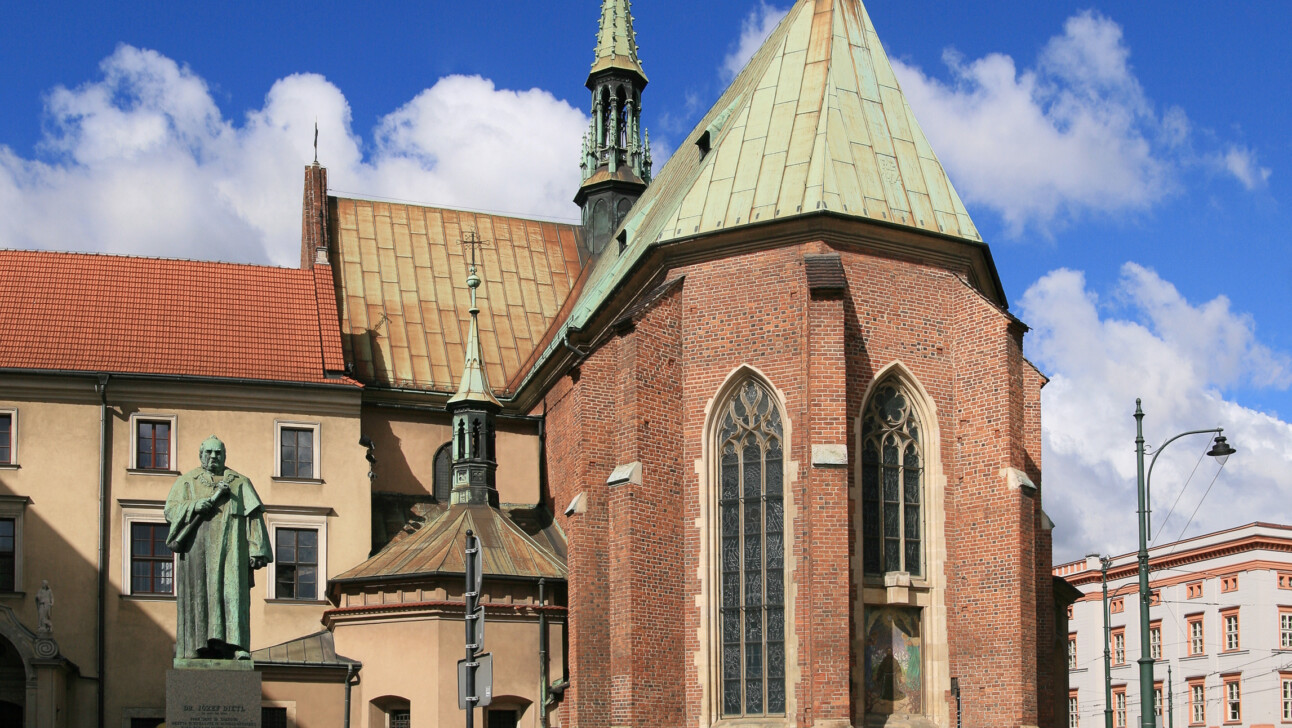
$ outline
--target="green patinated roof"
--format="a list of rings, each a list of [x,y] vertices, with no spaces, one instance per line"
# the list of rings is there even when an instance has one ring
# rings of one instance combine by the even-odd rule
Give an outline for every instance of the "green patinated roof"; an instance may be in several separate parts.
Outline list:
[[[640,75],[643,81],[647,80],[638,57],[638,51],[631,12],[631,2],[627,0],[603,0],[593,64],[590,75],[606,69],[615,68],[632,71]]]
[[[798,0],[717,102],[691,132],[633,208],[620,230],[628,236],[625,250],[619,254],[608,253],[595,261],[584,288],[564,327],[581,327],[651,245],[708,232],[825,211],[981,242],[978,231],[908,105],[865,7],[859,0]],[[545,354],[561,343],[559,334],[553,338]]]

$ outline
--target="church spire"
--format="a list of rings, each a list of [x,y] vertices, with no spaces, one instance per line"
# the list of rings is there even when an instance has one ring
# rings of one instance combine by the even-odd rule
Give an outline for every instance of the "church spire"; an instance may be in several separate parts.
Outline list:
[[[476,264],[477,249],[486,243],[469,230],[461,243],[469,250],[469,272],[466,283],[470,290],[470,322],[466,344],[464,369],[457,392],[446,404],[452,416],[452,463],[453,471],[451,503],[455,505],[499,505],[495,481],[496,462],[495,445],[495,416],[502,407],[491,390],[482,358],[479,340],[477,289],[481,283]]]
[[[617,68],[634,74],[640,78],[642,87],[646,84],[647,79],[640,63],[632,17],[630,0],[603,0],[593,64],[587,83],[589,90],[593,88],[595,78],[599,71],[611,68]]]
[[[603,0],[593,64],[585,85],[592,93],[590,129],[584,139],[581,164],[583,182],[574,200],[583,210],[584,243],[589,254],[596,255],[603,250],[633,204],[643,193],[651,178],[650,148],[642,142],[644,129],[641,124],[642,91],[649,82],[640,63],[629,0]]]

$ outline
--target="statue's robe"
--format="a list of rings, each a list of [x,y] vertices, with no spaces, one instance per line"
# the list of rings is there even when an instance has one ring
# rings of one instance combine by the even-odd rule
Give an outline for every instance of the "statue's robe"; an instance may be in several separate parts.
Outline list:
[[[252,580],[250,557],[259,556],[267,563],[273,561],[269,538],[263,518],[263,505],[248,478],[229,469],[218,479],[200,467],[178,477],[169,494],[164,511],[170,526],[168,542],[177,555],[176,593],[178,614],[175,658],[186,659],[212,656],[233,650],[249,650],[250,590]],[[230,495],[219,503],[216,513],[206,516],[198,512],[198,504],[216,493],[215,485],[221,478],[229,483]]]

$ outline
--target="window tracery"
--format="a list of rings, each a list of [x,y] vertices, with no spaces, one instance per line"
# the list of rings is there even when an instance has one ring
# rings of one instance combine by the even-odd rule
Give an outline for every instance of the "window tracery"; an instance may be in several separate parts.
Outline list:
[[[896,381],[889,381],[878,386],[866,408],[863,420],[862,455],[863,570],[866,575],[880,575],[890,572],[905,572],[917,577],[923,575],[923,453],[921,449],[919,418],[912,405],[912,399]]]
[[[726,716],[780,714],[786,711],[785,679],[784,481],[783,418],[768,388],[752,379],[740,384],[719,410],[717,449],[719,456],[720,590],[722,714]]]

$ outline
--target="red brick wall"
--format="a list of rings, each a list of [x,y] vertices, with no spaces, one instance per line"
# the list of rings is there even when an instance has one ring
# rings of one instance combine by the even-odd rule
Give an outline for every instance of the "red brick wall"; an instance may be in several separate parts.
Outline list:
[[[562,725],[700,725],[703,675],[695,665],[700,621],[700,479],[694,464],[702,457],[707,405],[734,369],[745,363],[761,371],[786,398],[787,458],[792,467],[785,494],[795,510],[785,557],[798,583],[793,613],[800,681],[792,686],[798,725],[852,720],[857,691],[850,685],[852,616],[858,586],[851,581],[850,558],[858,525],[851,521],[852,462],[848,468],[811,468],[811,444],[847,445],[853,461],[861,399],[877,371],[900,359],[927,391],[936,404],[943,471],[946,477],[947,600],[951,675],[961,678],[966,725],[1016,726],[1054,720],[1038,713],[1038,689],[1053,690],[1053,682],[1037,674],[1053,648],[1048,534],[1040,530],[1040,497],[1007,486],[1001,468],[1019,468],[1039,484],[1039,376],[1021,357],[1021,327],[948,270],[912,261],[842,251],[849,291],[842,297],[811,297],[803,276],[802,255],[830,249],[816,242],[689,265],[669,272],[686,280],[636,320],[635,326],[610,337],[546,395],[548,473],[557,512],[580,490],[588,497],[588,512],[559,519],[570,541],[571,684],[562,709]],[[640,460],[643,484],[604,485],[613,466]]]
[[[327,247],[327,169],[315,164],[305,167],[302,213],[301,269],[312,269],[316,256],[316,248]]]

